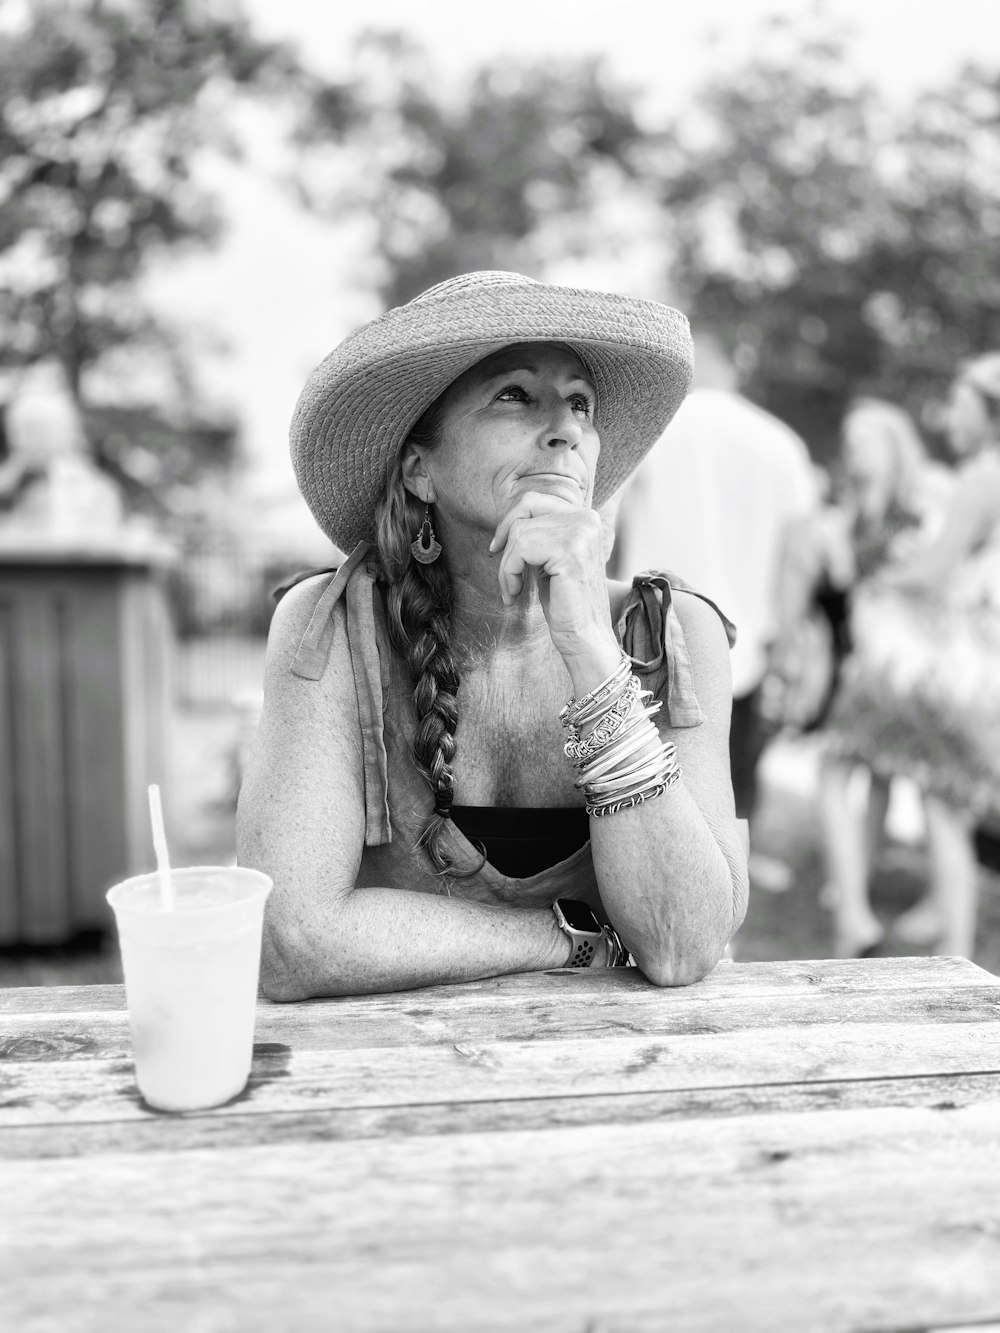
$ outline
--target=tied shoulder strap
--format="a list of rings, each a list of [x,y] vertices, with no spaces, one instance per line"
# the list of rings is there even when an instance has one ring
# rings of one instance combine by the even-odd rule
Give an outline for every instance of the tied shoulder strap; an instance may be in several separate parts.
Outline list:
[[[623,605],[615,630],[624,650],[630,657],[639,677],[666,674],[666,689],[660,688],[670,726],[682,728],[701,725],[705,719],[694,691],[689,653],[680,622],[673,604],[673,591],[678,590],[694,594],[713,607],[722,620],[731,646],[735,641],[736,629],[714,602],[671,574],[649,570],[637,575]]]
[[[347,638],[354,679],[363,751],[365,804],[365,845],[375,846],[392,842],[392,832],[388,798],[388,766],[383,727],[385,689],[376,633],[374,605],[375,590],[373,565],[367,558],[370,548],[369,543],[360,543],[336,572],[318,599],[309,623],[299,642],[291,667],[292,673],[304,679],[319,680],[325,671],[335,633],[334,608],[345,592]]]
[[[352,575],[364,559],[368,550],[367,543],[360,543],[335,572],[317,602],[307,627],[300,640],[291,668],[292,673],[304,679],[318,680],[324,674],[334,634],[333,609],[343,593]]]

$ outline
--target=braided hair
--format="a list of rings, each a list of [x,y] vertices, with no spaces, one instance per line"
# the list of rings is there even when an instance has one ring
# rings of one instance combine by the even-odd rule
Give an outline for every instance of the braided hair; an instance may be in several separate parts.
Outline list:
[[[423,522],[424,507],[403,485],[400,457],[389,479],[387,491],[376,512],[377,549],[388,588],[388,623],[391,642],[406,660],[414,682],[413,698],[418,721],[412,749],[414,763],[434,795],[434,809],[416,844],[425,849],[438,874],[457,873],[442,844],[445,825],[450,816],[454,790],[452,763],[456,748],[455,735],[458,719],[457,696],[460,681],[451,638],[452,591],[448,572],[441,562],[422,564],[413,559],[410,547]],[[441,399],[427,410],[410,433],[410,440],[424,447],[434,447],[441,419]]]

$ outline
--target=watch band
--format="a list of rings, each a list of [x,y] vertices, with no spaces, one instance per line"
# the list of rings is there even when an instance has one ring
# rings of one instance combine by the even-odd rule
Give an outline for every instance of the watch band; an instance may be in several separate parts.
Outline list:
[[[602,926],[602,932],[606,941],[607,949],[606,968],[628,967],[632,965],[631,955],[622,942],[616,930],[609,922]]]

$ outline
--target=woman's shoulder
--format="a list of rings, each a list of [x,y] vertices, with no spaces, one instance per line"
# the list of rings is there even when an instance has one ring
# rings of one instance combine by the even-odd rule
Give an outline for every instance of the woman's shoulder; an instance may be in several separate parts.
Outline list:
[[[614,626],[621,645],[632,660],[637,673],[659,697],[665,698],[667,720],[675,727],[698,726],[704,719],[695,684],[696,678],[706,682],[729,677],[728,649],[735,640],[735,628],[715,603],[685,581],[667,571],[647,570],[636,576],[629,585],[614,584],[618,610]]]
[[[650,623],[650,627],[655,633],[660,616],[650,614],[652,601],[662,613],[673,607],[679,619],[690,618],[693,624],[703,620],[705,624],[722,625],[730,647],[735,642],[736,628],[719,605],[704,592],[673,571],[657,569],[648,569],[636,574],[629,583],[608,580],[614,623],[621,624],[634,612],[641,608],[645,613],[642,618]]]
[[[275,590],[276,602],[270,625],[270,636],[280,641],[301,635],[307,629],[320,601],[329,589],[337,574],[337,567],[314,571],[308,571],[284,584]]]
[[[349,637],[345,631],[346,607],[338,569],[310,573],[286,586],[275,608],[269,631],[266,662],[266,682],[272,687],[297,677],[301,680],[330,680],[345,673],[335,667],[331,672],[327,668],[337,663],[350,669]]]
[[[671,588],[674,594],[672,601],[686,638],[691,643],[693,634],[697,634],[700,639],[707,639],[728,650],[735,640],[735,628],[718,605],[699,590],[682,583]]]

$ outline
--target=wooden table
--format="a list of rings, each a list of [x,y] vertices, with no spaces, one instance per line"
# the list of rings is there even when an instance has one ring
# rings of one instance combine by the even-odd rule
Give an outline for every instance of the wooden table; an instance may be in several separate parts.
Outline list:
[[[12,1333],[201,1333],[369,1330],[715,1331],[905,1330],[1000,1322],[1000,980],[962,959],[896,959],[720,965],[700,986],[658,991],[635,972],[528,975],[390,996],[259,1007],[254,1072],[246,1093],[224,1109],[177,1118],[148,1112],[134,1090],[124,998],[120,987],[0,990],[0,1325]]]

